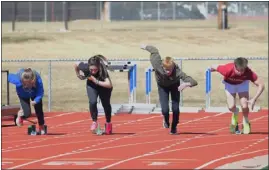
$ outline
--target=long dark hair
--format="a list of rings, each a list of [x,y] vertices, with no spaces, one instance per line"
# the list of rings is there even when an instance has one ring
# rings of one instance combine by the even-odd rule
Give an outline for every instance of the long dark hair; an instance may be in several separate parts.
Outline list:
[[[88,62],[89,66],[93,65],[97,67],[98,68],[99,78],[104,79],[110,76],[108,76],[108,75],[106,63],[107,63],[107,59],[102,55],[96,55],[94,56],[90,58],[89,58]]]

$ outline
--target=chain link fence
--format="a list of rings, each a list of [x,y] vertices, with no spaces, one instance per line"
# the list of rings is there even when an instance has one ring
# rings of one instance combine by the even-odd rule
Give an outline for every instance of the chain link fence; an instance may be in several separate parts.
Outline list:
[[[94,21],[102,21],[105,4],[104,2],[93,1],[89,2],[62,2],[58,1],[38,2],[13,2],[7,1],[2,3],[2,22],[3,30],[12,30],[12,26],[11,22],[15,17],[15,30],[27,30],[31,29],[38,30],[51,30],[49,29],[57,30],[66,29],[66,26],[64,22],[66,18],[70,26],[68,29],[91,29],[94,24]],[[180,20],[206,20],[204,21],[213,20],[214,22],[211,27],[216,27],[216,19],[218,12],[218,2],[163,2],[110,2],[108,6],[108,13],[110,21],[140,21],[145,20],[149,21]],[[268,2],[228,2],[228,13],[231,20],[236,18],[236,21],[243,19],[248,19],[252,18],[257,19],[268,19]],[[102,22],[98,22],[99,24],[97,28],[103,28]],[[197,24],[192,27],[198,27],[201,25]],[[16,3],[16,9],[14,12],[15,5]]]

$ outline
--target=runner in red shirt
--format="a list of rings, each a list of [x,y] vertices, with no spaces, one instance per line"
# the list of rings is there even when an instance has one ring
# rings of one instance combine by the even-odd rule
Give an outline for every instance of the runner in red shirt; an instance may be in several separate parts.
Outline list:
[[[231,133],[240,133],[238,125],[238,114],[239,110],[236,106],[236,94],[238,94],[243,114],[243,133],[248,135],[251,131],[250,123],[248,119],[249,109],[248,103],[253,111],[255,103],[260,95],[264,90],[264,84],[257,75],[256,73],[251,70],[248,66],[248,59],[240,57],[235,59],[233,63],[229,63],[224,65],[215,65],[210,67],[212,72],[216,71],[224,76],[223,84],[225,85],[225,91],[227,99],[227,103],[229,110],[233,113],[230,127]],[[258,89],[255,96],[251,99],[249,99],[249,80],[256,85]]]

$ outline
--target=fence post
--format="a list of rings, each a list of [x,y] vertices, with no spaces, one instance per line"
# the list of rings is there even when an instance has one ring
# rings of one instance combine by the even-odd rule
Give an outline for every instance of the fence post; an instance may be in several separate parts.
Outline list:
[[[30,1],[28,2],[29,6],[29,22],[32,22],[32,2]]]
[[[173,10],[173,20],[177,19],[176,18],[176,2],[172,2]]]
[[[44,20],[46,24],[47,22],[47,2],[45,0],[44,5]]]
[[[13,2],[12,5],[12,31],[15,31],[15,25],[17,14],[17,2]]]
[[[52,62],[50,59],[48,66],[48,109],[50,113],[51,109],[51,77],[52,79],[51,70],[51,66],[52,68],[51,63]]]
[[[65,30],[68,30],[68,26],[69,16],[68,7],[69,9],[68,4],[69,3],[65,1],[63,2],[64,6],[64,22]]]
[[[160,21],[160,2],[158,0],[157,4],[158,10],[158,21]]]
[[[140,4],[140,11],[141,17],[140,15],[140,20],[144,20],[144,10],[143,1],[141,1]]]

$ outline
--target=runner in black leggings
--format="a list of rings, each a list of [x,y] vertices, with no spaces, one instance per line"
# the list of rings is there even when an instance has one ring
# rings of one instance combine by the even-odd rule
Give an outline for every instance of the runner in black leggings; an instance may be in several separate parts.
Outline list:
[[[95,131],[98,126],[98,119],[97,100],[98,96],[99,96],[103,106],[106,118],[106,127],[105,131],[107,135],[112,133],[111,114],[112,110],[110,101],[113,88],[111,80],[107,71],[106,62],[106,60],[104,56],[100,55],[97,55],[90,58],[87,63],[82,62],[78,62],[75,66],[75,71],[77,75],[78,78],[82,80],[87,79],[87,86],[86,84],[87,93],[89,100],[89,108],[93,122],[91,126],[91,131]],[[83,75],[79,74],[81,70],[85,74]]]

